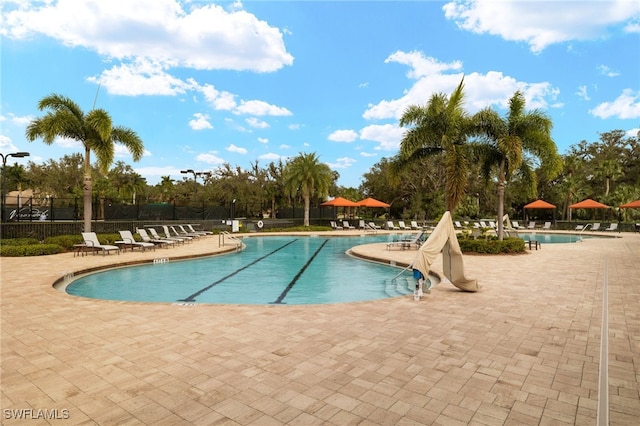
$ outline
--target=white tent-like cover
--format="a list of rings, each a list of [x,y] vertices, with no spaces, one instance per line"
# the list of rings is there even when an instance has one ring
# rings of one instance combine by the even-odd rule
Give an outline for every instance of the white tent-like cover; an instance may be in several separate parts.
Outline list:
[[[457,238],[453,222],[449,211],[446,211],[441,219],[427,240],[420,248],[413,262],[412,267],[422,273],[424,277],[428,276],[431,266],[438,255],[442,252],[443,258],[443,273],[452,284],[463,291],[474,292],[478,291],[480,287],[476,279],[470,279],[465,277],[462,253]]]

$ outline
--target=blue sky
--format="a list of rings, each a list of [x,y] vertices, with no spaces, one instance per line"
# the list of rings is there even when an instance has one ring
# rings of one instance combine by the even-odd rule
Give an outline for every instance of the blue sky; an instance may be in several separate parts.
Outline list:
[[[504,115],[506,103],[516,90],[524,91],[528,109],[543,109],[554,121],[553,136],[561,154],[578,141],[599,141],[599,133],[621,128],[634,137],[640,129],[640,3],[636,1],[405,1],[270,1],[228,2],[161,0],[58,0],[34,1],[0,0],[1,71],[0,152],[30,151],[29,160],[40,163],[83,151],[76,141],[58,140],[52,145],[25,141],[24,130],[30,120],[43,114],[36,109],[39,99],[54,92],[70,97],[88,112],[95,105],[110,112],[115,124],[131,127],[142,137],[147,152],[141,161],[134,163],[126,151],[118,150],[116,159],[129,164],[153,185],[165,174],[177,180],[187,178],[179,170],[213,171],[224,162],[245,168],[312,152],[340,174],[339,185],[356,187],[374,163],[396,154],[404,130],[397,123],[407,105],[426,103],[434,92],[451,93],[464,76],[466,108],[471,113],[489,105]]]

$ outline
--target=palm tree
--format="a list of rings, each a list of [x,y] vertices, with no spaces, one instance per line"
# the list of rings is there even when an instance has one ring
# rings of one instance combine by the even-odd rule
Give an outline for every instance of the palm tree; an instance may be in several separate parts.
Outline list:
[[[52,94],[40,100],[38,104],[38,110],[49,110],[43,117],[36,118],[26,128],[26,138],[31,142],[38,138],[42,138],[44,143],[50,145],[58,137],[73,139],[83,144],[85,150],[84,157],[84,177],[83,188],[84,210],[84,228],[87,233],[91,230],[92,206],[92,181],[90,155],[92,150],[96,156],[98,167],[103,173],[107,172],[114,159],[115,143],[119,143],[125,146],[132,154],[134,161],[138,161],[142,157],[144,150],[143,142],[134,131],[128,128],[114,125],[110,116],[104,109],[93,109],[85,114],[79,106],[69,98],[58,94]]]
[[[480,152],[481,169],[486,176],[493,170],[497,168],[498,206],[497,211],[498,233],[499,239],[503,239],[504,193],[506,183],[516,171],[530,177],[530,183],[534,189],[536,182],[530,162],[523,159],[525,153],[541,160],[541,166],[548,169],[548,174],[552,176],[560,171],[561,159],[557,152],[557,148],[551,136],[552,121],[544,112],[537,111],[525,112],[525,99],[522,92],[517,91],[509,101],[509,110],[506,118],[501,118],[498,113],[489,108],[479,111],[474,117],[477,131],[485,138],[483,145],[476,145]]]
[[[443,153],[445,168],[445,198],[446,210],[453,212],[464,196],[468,180],[469,163],[466,142],[467,137],[471,129],[469,117],[463,107],[464,96],[463,91],[464,78],[449,97],[441,93],[433,94],[426,106],[414,105],[407,107],[400,120],[400,126],[412,126],[404,135],[401,142],[399,158],[394,167],[399,169],[426,156]]]
[[[334,175],[328,165],[319,162],[319,159],[316,153],[306,154],[302,153],[286,164],[284,172],[285,182],[285,186],[290,193],[294,194],[300,191],[304,200],[304,226],[309,226],[310,201],[312,196],[323,197],[327,195],[329,187],[333,181]]]
[[[594,171],[594,175],[600,178],[604,178],[605,182],[605,198],[609,196],[610,190],[610,186],[611,180],[615,180],[617,178],[622,175],[622,170],[620,164],[620,162],[612,159],[604,159],[601,163],[597,165]]]

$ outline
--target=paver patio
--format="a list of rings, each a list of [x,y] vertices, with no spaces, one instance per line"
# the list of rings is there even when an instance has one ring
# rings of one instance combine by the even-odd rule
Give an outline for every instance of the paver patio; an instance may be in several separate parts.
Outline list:
[[[1,258],[1,403],[3,424],[24,424],[17,416],[33,419],[29,424],[196,424],[289,425],[408,424],[481,425],[596,424],[598,403],[608,396],[611,425],[638,424],[640,413],[640,234],[621,233],[619,238],[588,240],[573,244],[549,244],[520,256],[464,256],[466,275],[477,278],[483,289],[477,293],[464,293],[444,282],[418,303],[408,296],[370,302],[309,306],[190,305],[101,301],[69,296],[51,287],[54,281],[77,270],[110,264],[219,251],[217,236],[172,249],[74,258],[72,253],[41,257]],[[599,378],[604,289],[608,298],[608,395],[599,393]],[[359,254],[407,263],[416,251],[387,251],[383,243],[358,247]],[[259,276],[252,291],[259,291]]]

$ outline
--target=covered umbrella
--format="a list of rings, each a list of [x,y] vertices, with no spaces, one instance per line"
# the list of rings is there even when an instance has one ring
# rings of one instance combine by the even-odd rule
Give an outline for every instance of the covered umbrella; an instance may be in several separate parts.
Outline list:
[[[387,208],[391,206],[388,204],[373,198],[369,197],[369,198],[364,199],[357,202],[357,205],[361,207],[372,208]]]
[[[569,208],[576,209],[599,209],[597,208],[603,209],[610,208],[610,207],[604,204],[598,202],[591,199],[586,199],[582,201],[571,205],[570,204]]]
[[[636,200],[619,206],[619,208],[640,208],[640,200]]]
[[[350,200],[346,199],[342,197],[335,197],[334,199],[326,201],[326,202],[320,204],[321,207],[327,207],[327,206],[336,208],[339,207],[358,207],[358,204]],[[336,211],[334,211],[334,216],[338,217],[337,216]]]
[[[545,201],[539,199],[524,206],[525,209],[554,209],[557,207],[556,206]]]

